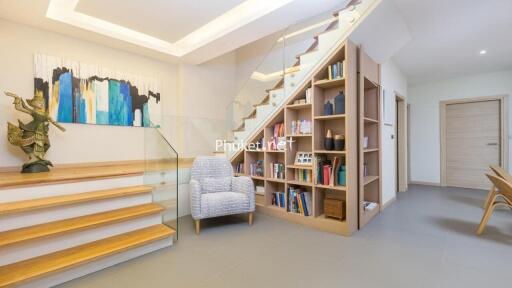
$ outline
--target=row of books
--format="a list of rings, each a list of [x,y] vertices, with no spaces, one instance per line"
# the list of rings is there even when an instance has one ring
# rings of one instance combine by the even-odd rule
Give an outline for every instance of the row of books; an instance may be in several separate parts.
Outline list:
[[[285,200],[285,193],[283,192],[276,192],[272,193],[272,205],[275,206],[282,208],[284,208],[286,207]]]
[[[282,146],[283,141],[286,141],[285,136],[284,127],[284,123],[280,122],[282,123],[277,123],[274,125],[273,134],[269,142],[269,149],[272,150],[283,150],[286,148]]]
[[[312,95],[312,88],[307,88],[305,92],[305,98],[297,99],[291,104],[307,104],[311,103]]]
[[[301,191],[300,188],[290,187],[288,189],[288,204],[287,211],[289,212],[301,214],[305,216],[309,216],[312,215],[312,205],[311,207],[312,199],[312,192],[308,191]]]
[[[292,135],[305,134],[311,134],[312,132],[312,127],[311,122],[312,121],[303,119],[304,120],[295,120],[291,122],[291,133]]]
[[[312,170],[306,169],[295,169],[295,181],[306,182],[311,183],[312,181]]]
[[[343,78],[343,62],[338,62],[328,66],[328,79],[331,80],[339,78]]]
[[[244,173],[244,162],[238,162],[235,166],[235,173],[242,174]]]
[[[339,179],[341,165],[341,161],[339,157],[334,157],[332,161],[327,159],[324,155],[318,155],[316,163],[316,184],[331,186],[345,186],[345,179]]]
[[[271,162],[270,164],[270,168],[269,172],[270,178],[280,179],[284,179],[285,177],[285,168],[283,163],[276,162],[276,163]]]
[[[254,176],[264,177],[264,173],[263,160],[258,160],[255,162],[250,164],[249,167],[249,175]]]

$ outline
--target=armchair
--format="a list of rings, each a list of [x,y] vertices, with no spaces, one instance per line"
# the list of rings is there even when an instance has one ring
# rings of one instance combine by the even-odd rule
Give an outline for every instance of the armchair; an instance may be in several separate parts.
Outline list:
[[[232,167],[228,159],[214,156],[200,156],[195,159],[191,170],[190,191],[191,214],[195,222],[195,230],[196,234],[200,234],[200,220],[202,219],[235,214],[248,213],[249,217],[249,225],[252,225],[255,206],[254,186],[252,180],[248,177],[243,176],[239,177],[234,177]]]

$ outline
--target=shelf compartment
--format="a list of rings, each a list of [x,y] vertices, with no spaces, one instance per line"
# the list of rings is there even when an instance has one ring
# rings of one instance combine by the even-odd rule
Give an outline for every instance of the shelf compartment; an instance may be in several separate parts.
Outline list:
[[[313,166],[309,166],[303,165],[305,166],[299,165],[287,165],[286,167],[290,169],[299,169],[312,170],[313,168]]]
[[[364,123],[367,124],[377,124],[380,122],[377,120],[372,118],[366,117],[364,117]]]
[[[289,134],[291,135],[286,135],[287,138],[302,137],[312,137],[312,134]]]
[[[366,78],[364,78],[364,90],[363,94],[364,98],[364,117],[371,119],[379,119],[379,109],[380,105],[379,92],[379,86],[378,86]]]
[[[369,175],[371,176],[365,176],[363,180],[363,185],[367,185],[377,180],[379,180],[379,176],[373,176]]]
[[[287,203],[286,196],[286,186],[284,182],[281,182],[267,181],[265,187],[266,204],[267,206],[282,210],[285,212]],[[272,194],[278,192],[283,192],[284,194],[284,200],[285,207],[280,207],[272,205]]]
[[[340,200],[344,201],[344,205],[343,209],[345,210],[345,215],[347,215],[346,210],[346,191],[333,189],[329,186],[319,185],[315,185],[314,202],[315,202],[314,217],[323,217],[326,219],[338,222],[342,222],[343,221],[327,218],[321,215],[324,215],[324,200],[327,198]]]
[[[290,185],[302,186],[306,186],[310,187],[313,186],[313,183],[309,182],[297,181],[291,180],[287,180],[287,183]]]
[[[346,151],[327,150],[315,150],[314,153],[319,154],[346,154]]]
[[[264,206],[265,204],[265,195],[257,194],[255,194],[255,204],[260,206]]]
[[[346,186],[334,186],[318,184],[316,184],[313,186],[320,188],[326,189],[330,189],[342,191],[346,191]]]
[[[366,149],[365,148],[364,153],[368,153],[377,152],[379,151],[379,148],[369,148],[371,149]]]
[[[333,115],[315,116],[314,119],[317,120],[323,120],[340,119],[344,119],[346,118],[346,114],[333,114]]]
[[[312,105],[312,103],[307,103],[303,104],[294,104],[286,105],[286,108],[291,109],[297,110],[302,109],[311,109]]]
[[[340,118],[336,119],[332,119],[328,121],[324,120],[315,120],[314,131],[314,150],[324,150],[324,143],[326,135],[328,130],[331,130],[333,139],[337,135],[345,136],[345,124],[346,122],[344,118]]]
[[[325,89],[329,88],[338,87],[343,87],[345,84],[345,78],[337,78],[335,79],[330,80],[328,79],[324,79],[316,81],[314,84],[317,87]]]
[[[265,181],[276,182],[281,183],[285,183],[288,182],[284,179],[274,178],[269,177],[265,179],[267,180]]]

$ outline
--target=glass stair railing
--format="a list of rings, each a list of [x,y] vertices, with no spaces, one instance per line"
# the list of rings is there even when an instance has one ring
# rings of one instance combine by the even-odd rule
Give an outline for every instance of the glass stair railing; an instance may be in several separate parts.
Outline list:
[[[243,147],[245,142],[262,128],[263,124],[291,98],[297,92],[306,84],[307,79],[311,79],[312,74],[319,68],[332,52],[338,48],[358,25],[382,0],[359,0],[351,1],[349,5],[343,9],[331,14],[319,15],[301,23],[288,27],[277,40],[271,50],[255,70],[235,98],[227,108],[228,128],[230,137],[226,138],[237,142],[236,147]],[[226,154],[230,159],[241,150],[227,149]]]

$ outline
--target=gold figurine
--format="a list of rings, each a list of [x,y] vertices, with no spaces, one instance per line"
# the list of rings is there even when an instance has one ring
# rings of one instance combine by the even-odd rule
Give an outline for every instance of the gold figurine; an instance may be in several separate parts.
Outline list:
[[[66,130],[49,116],[46,110],[45,100],[41,93],[36,93],[33,99],[26,100],[26,102],[19,96],[13,93],[5,92],[6,95],[14,98],[14,105],[16,110],[31,115],[33,120],[26,125],[18,119],[19,127],[13,124],[8,122],[8,141],[13,145],[18,146],[29,156],[29,162],[25,163],[22,168],[22,173],[26,173],[49,172],[49,166],[53,166],[51,162],[45,159],[45,154],[50,147],[49,136],[48,138],[49,122],[62,131]]]

